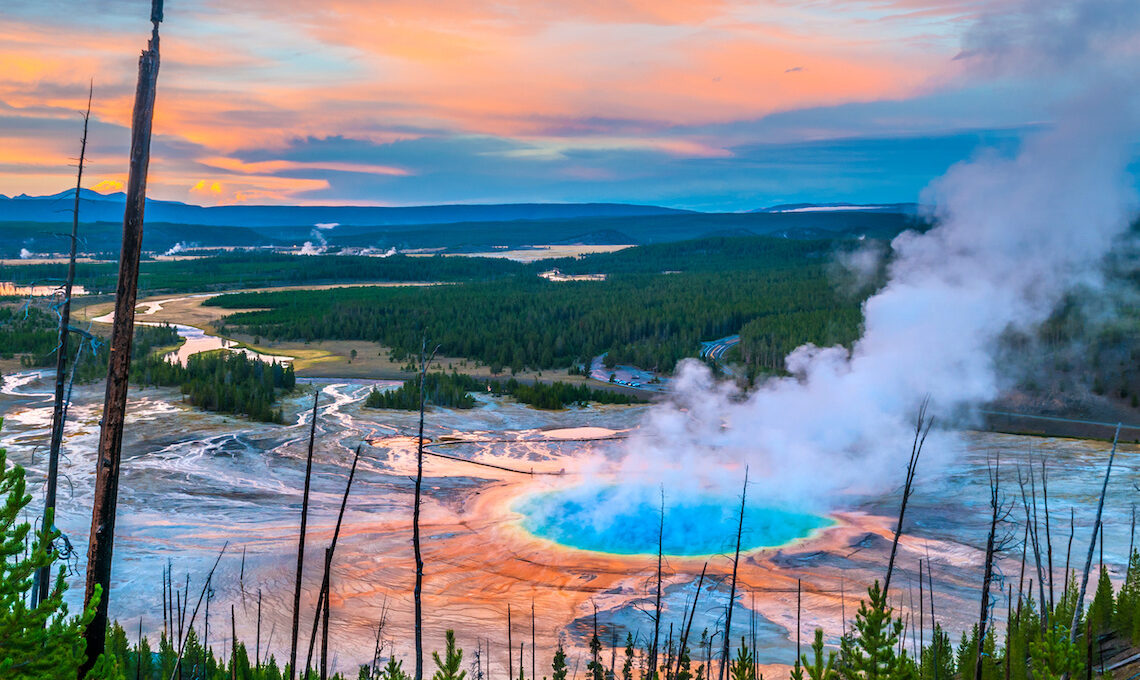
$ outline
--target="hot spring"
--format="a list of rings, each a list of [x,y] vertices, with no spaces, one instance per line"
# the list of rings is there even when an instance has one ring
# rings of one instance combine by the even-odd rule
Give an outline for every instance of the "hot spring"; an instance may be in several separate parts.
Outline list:
[[[661,513],[660,491],[654,487],[578,486],[523,497],[511,508],[523,516],[521,526],[534,535],[573,548],[615,554],[656,554]],[[705,492],[671,500],[666,492],[662,544],[663,553],[675,556],[695,556],[731,552],[734,548],[739,516],[740,500]],[[741,551],[781,546],[808,536],[814,531],[833,523],[826,517],[765,505],[757,501],[746,503],[741,544]]]

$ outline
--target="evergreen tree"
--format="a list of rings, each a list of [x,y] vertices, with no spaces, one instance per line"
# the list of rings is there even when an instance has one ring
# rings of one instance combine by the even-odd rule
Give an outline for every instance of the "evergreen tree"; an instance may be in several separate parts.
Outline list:
[[[824,634],[822,629],[816,628],[811,648],[813,657],[810,661],[806,654],[801,657],[802,668],[807,674],[810,680],[838,680],[838,673],[835,667],[837,655],[836,651],[829,651],[824,659]]]
[[[449,629],[445,634],[445,655],[442,661],[437,651],[432,653],[433,659],[438,669],[433,676],[432,680],[463,680],[466,675],[466,671],[460,670],[462,662],[463,653],[461,649],[456,648],[455,636],[454,631]]]
[[[627,637],[621,676],[623,680],[633,680],[633,666],[635,654],[634,643],[632,633],[627,632]]]
[[[402,661],[399,661],[392,655],[380,673],[380,680],[408,680],[408,675],[402,670]]]
[[[1058,680],[1063,676],[1080,677],[1084,667],[1081,650],[1078,645],[1070,641],[1068,629],[1061,624],[1049,627],[1042,637],[1029,643],[1029,658],[1034,680]]]
[[[561,640],[560,640],[554,655],[552,665],[552,680],[566,680],[568,668],[566,662],[566,657]]]
[[[600,659],[600,653],[602,646],[596,628],[596,614],[595,616],[595,629],[589,643],[589,649],[591,656],[591,660],[587,665],[588,677],[592,680],[605,680],[605,671]]]
[[[1115,609],[1113,587],[1106,569],[1102,567],[1100,570],[1097,588],[1087,614],[1088,620],[1091,624],[1093,636],[1106,633],[1110,630]]]
[[[94,615],[98,592],[86,611],[75,617],[70,617],[63,599],[66,589],[65,568],[61,566],[48,596],[33,608],[29,607],[26,599],[36,571],[42,567],[51,567],[59,558],[58,551],[48,551],[48,542],[57,539],[60,533],[52,528],[50,517],[45,530],[35,535],[30,547],[27,542],[31,529],[30,523],[19,521],[19,517],[32,499],[27,493],[24,469],[18,465],[8,466],[6,451],[0,448],[0,592],[0,678],[15,680],[74,679],[84,656],[83,630]],[[103,663],[100,668],[105,669],[110,663]]]
[[[844,674],[849,680],[887,680],[894,677],[899,670],[899,658],[895,652],[903,626],[902,621],[893,619],[891,609],[886,602],[886,596],[877,580],[868,590],[869,602],[861,600],[853,627],[853,634],[841,640],[840,655],[842,659]]]
[[[744,637],[742,637],[740,646],[738,650],[736,658],[731,661],[729,672],[731,680],[757,680],[755,676],[755,667],[753,657],[747,645]]]

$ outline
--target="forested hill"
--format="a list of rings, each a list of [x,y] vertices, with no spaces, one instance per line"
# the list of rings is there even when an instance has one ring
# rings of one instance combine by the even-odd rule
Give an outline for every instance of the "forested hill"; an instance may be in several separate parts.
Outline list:
[[[923,223],[907,212],[824,211],[779,213],[694,213],[642,206],[532,206],[502,206],[505,211],[475,210],[492,206],[453,206],[455,219],[436,222],[425,218],[417,222],[362,222],[315,218],[292,223],[272,224],[238,220],[222,223],[180,223],[148,208],[143,253],[162,254],[176,247],[229,248],[301,247],[306,241],[326,244],[332,254],[343,248],[368,248],[385,250],[444,249],[452,253],[485,252],[496,247],[562,244],[607,244],[630,245],[672,242],[715,236],[773,235],[789,238],[889,238],[908,228],[921,227]],[[16,258],[25,250],[31,253],[64,253],[68,245],[61,222],[70,216],[57,210],[62,204],[56,200],[57,211],[36,221],[0,207],[0,258]],[[117,256],[121,234],[121,206],[116,220],[92,222],[99,214],[81,205],[83,252],[101,254],[112,260]],[[328,221],[318,230],[313,224]]]
[[[803,342],[850,343],[858,334],[861,318],[858,297],[837,293],[830,271],[835,242],[752,237],[697,240],[683,244],[632,249],[613,255],[586,258],[563,265],[610,275],[606,281],[553,283],[537,277],[533,269],[506,278],[425,289],[362,288],[280,293],[240,293],[212,299],[206,303],[230,309],[261,309],[226,316],[224,326],[273,339],[347,339],[375,341],[400,353],[415,353],[425,335],[447,356],[471,358],[496,368],[535,369],[578,366],[605,352],[613,362],[669,371],[679,359],[697,354],[700,342],[739,332],[747,323],[760,323],[757,342],[789,351]]]

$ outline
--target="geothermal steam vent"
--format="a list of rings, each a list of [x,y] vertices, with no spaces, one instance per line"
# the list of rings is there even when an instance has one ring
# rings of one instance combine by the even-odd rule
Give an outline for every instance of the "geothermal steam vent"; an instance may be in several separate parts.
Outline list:
[[[512,508],[524,517],[520,524],[534,535],[574,548],[616,554],[656,554],[661,513],[660,491],[657,487],[577,486],[523,497]],[[711,494],[687,495],[674,501],[666,497],[663,522],[662,545],[664,554],[678,556],[710,555],[733,550],[739,518],[739,499]],[[760,501],[746,504],[741,549],[746,550],[784,545],[831,524],[831,520],[821,516],[761,505]]]

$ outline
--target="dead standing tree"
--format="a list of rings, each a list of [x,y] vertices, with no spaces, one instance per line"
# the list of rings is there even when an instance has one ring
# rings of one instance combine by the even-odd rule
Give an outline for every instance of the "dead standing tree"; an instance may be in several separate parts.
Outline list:
[[[419,418],[417,456],[417,470],[414,489],[413,524],[413,544],[415,563],[414,602],[415,664],[414,680],[423,680],[423,662],[422,587],[424,567],[422,555],[420,532],[420,523],[424,452],[424,436],[426,373],[429,366],[439,348],[438,344],[430,355],[426,355],[426,337],[422,342],[420,356],[419,397]],[[508,658],[512,651],[508,648]]]
[[[662,582],[663,546],[664,502],[664,491],[662,485],[660,493],[659,535],[657,559],[656,589],[654,619],[654,633],[652,645],[650,651],[648,677],[654,677],[657,671],[661,613]]]
[[[1078,591],[1078,596],[1070,629],[1070,641],[1075,642],[1078,635],[1080,618],[1083,612],[1083,604],[1086,593],[1088,580],[1098,536],[1101,529],[1102,516],[1106,493],[1118,444],[1121,425],[1117,424],[1112,447],[1107,464],[1090,543],[1083,572]]]
[[[724,680],[726,668],[729,661],[731,638],[731,620],[735,600],[739,560],[744,519],[749,469],[746,467],[745,476],[742,493],[738,528],[730,589],[730,595],[727,607],[725,622],[723,652],[719,672],[719,680]]]
[[[132,118],[132,137],[121,250],[104,406],[98,449],[84,600],[86,606],[97,600],[95,615],[84,632],[86,657],[78,672],[80,678],[85,677],[105,649],[115,523],[123,430],[125,418],[139,268],[142,240],[146,185],[159,62],[159,24],[163,18],[162,0],[152,0],[151,17],[152,35],[147,48],[140,56],[137,87]]]
[[[919,407],[915,423],[915,427],[911,453],[909,458],[902,500],[900,506],[899,518],[895,530],[882,592],[884,602],[886,601],[895,562],[899,541],[902,531],[907,506],[912,487],[918,461],[920,457],[924,443],[934,422],[933,416],[927,416],[929,397],[925,397]]]
[[[1007,530],[1001,537],[997,534],[999,525],[1007,521],[1014,505],[1005,501],[1000,492],[1000,458],[995,457],[994,463],[988,468],[990,487],[991,520],[988,532],[978,626],[978,639],[984,642],[987,631],[987,624],[990,618],[990,590],[993,574],[995,553],[1003,551],[1008,546],[1012,536]],[[977,648],[974,677],[981,678],[984,652],[984,644],[978,643]]]
[[[312,466],[319,399],[319,390],[314,392],[314,402],[310,430],[299,534],[299,539],[293,603],[292,632],[290,652],[289,671],[290,680],[296,676],[296,664],[300,617],[300,604],[307,523]]]
[[[59,325],[56,351],[57,355],[48,473],[46,481],[45,499],[42,528],[49,537],[53,525],[56,503],[59,460],[65,417],[65,387],[67,370],[70,311],[73,286],[76,272],[80,192],[84,167],[93,92],[93,84],[90,88],[86,111],[83,115],[83,134],[81,140],[81,151],[78,161],[77,179],[72,212],[72,226],[67,276],[59,312]],[[48,597],[50,577],[50,568],[44,565],[35,573],[35,584],[32,595],[32,606]],[[53,550],[50,541],[46,546],[49,553]]]

